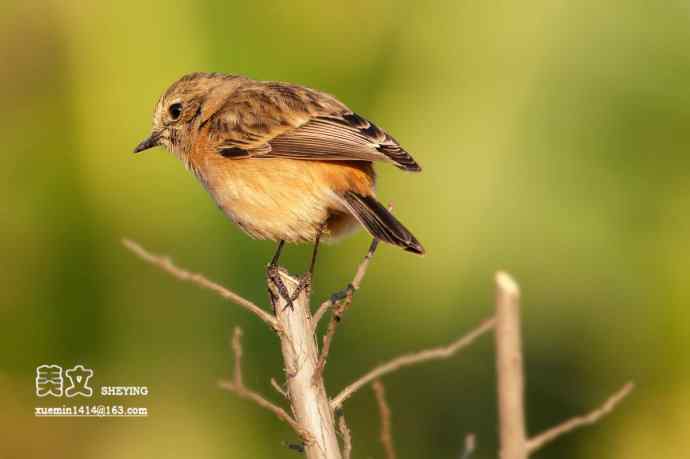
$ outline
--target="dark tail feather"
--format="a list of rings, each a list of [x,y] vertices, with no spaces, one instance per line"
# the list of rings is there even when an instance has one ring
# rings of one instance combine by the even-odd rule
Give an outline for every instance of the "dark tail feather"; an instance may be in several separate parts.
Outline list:
[[[348,208],[356,218],[367,230],[371,235],[378,239],[403,248],[404,250],[418,254],[424,254],[425,250],[419,242],[405,226],[400,222],[380,203],[373,196],[364,196],[351,192],[346,192],[343,196]]]

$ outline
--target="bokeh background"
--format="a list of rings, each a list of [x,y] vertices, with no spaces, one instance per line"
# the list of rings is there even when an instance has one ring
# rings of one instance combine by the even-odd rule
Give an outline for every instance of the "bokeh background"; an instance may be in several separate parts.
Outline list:
[[[151,111],[160,93],[179,76],[190,71],[218,71],[300,83],[328,91],[394,134],[425,168],[419,176],[381,165],[379,194],[429,249],[424,259],[387,246],[380,250],[334,344],[326,377],[332,395],[373,365],[398,354],[450,341],[492,313],[493,272],[507,268],[523,286],[529,430],[534,433],[595,406],[630,378],[638,388],[617,412],[595,427],[565,437],[534,456],[545,458],[681,458],[690,448],[690,129],[690,8],[685,1],[474,2],[466,1],[243,2],[207,0],[170,2],[5,2],[0,17],[0,139],[1,247],[0,392],[0,458],[223,458],[298,457],[282,444],[295,439],[288,427],[257,407],[217,388],[217,380],[230,374],[232,326],[244,327],[246,383],[278,400],[268,381],[282,373],[276,338],[255,317],[209,293],[175,281],[125,252],[119,241],[126,235],[265,304],[263,270],[273,251],[272,243],[250,240],[224,218],[198,184],[173,157],[160,149],[135,157],[130,150],[149,132]],[[486,337],[456,358],[402,371],[385,379],[400,458],[457,458],[466,432],[478,434],[477,458],[495,458],[497,427],[492,338]],[[93,385],[148,385],[150,396],[108,402],[149,407],[149,419],[34,419],[33,407],[62,404],[35,398],[35,367],[43,363],[94,368]],[[364,233],[321,251],[315,299],[346,285],[369,241]],[[382,457],[372,392],[364,389],[345,408],[354,437],[354,457]],[[290,247],[284,260],[295,273],[307,266],[308,247]]]

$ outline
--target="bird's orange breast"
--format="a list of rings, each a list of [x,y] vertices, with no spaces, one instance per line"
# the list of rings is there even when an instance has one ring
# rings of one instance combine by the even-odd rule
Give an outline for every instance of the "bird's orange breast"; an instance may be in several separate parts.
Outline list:
[[[325,224],[325,238],[339,237],[357,227],[356,222],[344,206],[342,196],[347,190],[366,196],[374,193],[375,175],[371,163],[363,162],[332,161],[332,162],[275,158],[228,159],[219,154],[192,154],[190,165],[221,209],[248,234],[258,239],[283,240],[290,242],[309,242],[314,240],[321,226]]]

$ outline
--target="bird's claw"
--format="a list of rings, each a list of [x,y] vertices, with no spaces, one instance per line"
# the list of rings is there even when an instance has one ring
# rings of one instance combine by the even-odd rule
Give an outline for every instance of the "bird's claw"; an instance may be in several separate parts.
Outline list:
[[[300,278],[299,283],[292,295],[289,302],[292,303],[298,298],[302,291],[306,291],[308,295],[311,290],[312,282],[312,276],[311,272],[307,271]]]
[[[283,311],[289,307],[292,310],[294,310],[294,300],[291,295],[281,277],[279,273],[279,267],[274,264],[270,264],[267,269],[267,276],[269,279],[275,286],[280,296],[286,301],[286,305],[283,309]]]
[[[297,286],[291,295],[279,273],[279,267],[276,265],[270,264],[267,269],[267,276],[275,286],[280,296],[284,299],[286,303],[283,309],[283,311],[289,308],[294,311],[294,303],[303,291],[310,292],[312,285],[312,274],[309,272],[304,273],[300,278]]]

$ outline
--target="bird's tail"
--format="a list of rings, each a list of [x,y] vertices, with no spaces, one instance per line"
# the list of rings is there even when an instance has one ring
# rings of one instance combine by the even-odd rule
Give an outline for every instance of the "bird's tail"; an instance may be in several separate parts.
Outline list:
[[[373,237],[388,243],[402,247],[404,250],[422,255],[426,252],[423,247],[411,232],[399,221],[380,203],[372,196],[365,196],[352,192],[346,192],[343,196],[346,205],[355,218],[362,224]]]

